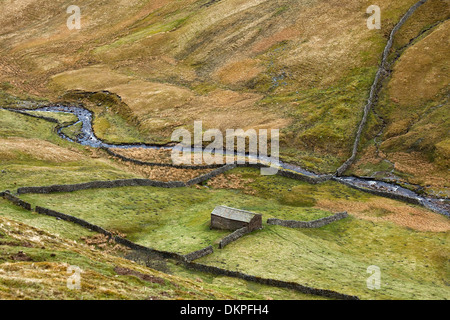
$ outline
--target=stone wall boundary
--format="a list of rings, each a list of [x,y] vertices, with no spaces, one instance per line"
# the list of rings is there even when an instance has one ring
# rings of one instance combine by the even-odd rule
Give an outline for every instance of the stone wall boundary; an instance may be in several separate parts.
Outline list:
[[[181,263],[187,268],[201,272],[237,278],[256,283],[271,286],[289,289],[308,294],[337,299],[350,300],[360,300],[357,296],[349,295],[330,290],[319,289],[302,285],[297,283],[267,278],[263,278],[246,274],[241,272],[224,269],[213,266],[206,265],[193,262],[189,258],[198,256],[202,254],[210,252],[212,248],[211,246],[187,255],[183,255],[173,252],[157,250],[140,245],[118,236],[114,236],[108,231],[98,226],[76,217],[38,206],[36,206],[36,213],[47,215],[77,224],[90,230],[101,233],[113,239],[116,243],[140,252],[151,255],[156,254],[167,259],[172,259]],[[8,194],[8,192],[2,192],[1,195]]]
[[[185,187],[200,183],[210,179],[236,167],[234,165],[226,165],[196,178],[192,179],[185,183],[181,181],[173,181],[167,182],[145,179],[124,179],[105,181],[97,181],[75,184],[54,185],[46,186],[39,186],[21,187],[17,189],[17,194],[28,194],[32,193],[37,194],[45,194],[57,192],[71,192],[88,189],[111,188],[137,186],[147,186],[167,188],[178,188]]]
[[[354,189],[364,192],[383,197],[392,199],[406,202],[412,204],[424,206],[421,200],[417,198],[414,198],[398,194],[394,194],[392,193],[379,190],[375,190],[367,188],[359,187],[355,185],[353,185],[345,181],[334,179],[336,181]]]
[[[39,214],[41,214],[54,217],[62,220],[71,222],[79,225],[83,227],[110,237],[112,236],[112,234],[104,229],[98,226],[76,217],[58,212],[50,209],[45,208],[38,206],[36,206],[35,211]]]
[[[294,228],[319,228],[334,222],[348,217],[348,212],[341,212],[334,215],[316,220],[310,221],[299,221],[291,220],[269,219],[267,220],[267,224],[272,225],[277,225],[285,227]]]
[[[315,295],[329,298],[345,300],[359,300],[358,296],[349,295],[330,290],[320,289],[302,285],[294,282],[290,282],[279,280],[267,278],[263,278],[246,274],[241,272],[224,269],[213,266],[206,265],[193,262],[183,264],[188,268],[212,274],[225,276],[242,279],[247,281],[254,282],[259,284],[289,289],[301,292],[307,294]]]
[[[56,192],[72,192],[81,190],[103,188],[115,188],[119,187],[140,186],[148,186],[168,188],[175,188],[184,187],[187,185],[183,182],[176,181],[172,182],[164,182],[146,179],[119,179],[121,180],[100,181],[96,181],[84,183],[60,185],[42,186],[22,187],[17,189],[17,194],[26,194],[30,193],[41,194],[46,194]]]
[[[201,264],[190,261],[183,255],[173,252],[157,250],[140,245],[118,236],[111,237],[115,242],[131,249],[150,254],[156,254],[167,259],[173,259],[180,262],[186,267],[193,270],[219,275],[237,278],[256,283],[283,288],[295,290],[307,294],[316,295],[331,298],[347,300],[359,300],[358,297],[340,293],[330,290],[324,290],[306,286],[293,282],[288,282],[279,280],[248,275],[244,273]],[[108,236],[112,236],[112,234],[104,229],[78,218],[52,210],[40,207],[36,207],[36,212],[62,219],[63,220],[75,223],[90,230],[102,233]],[[193,253],[197,255],[199,251],[208,252],[213,249],[211,246]]]
[[[256,283],[283,288],[295,290],[307,294],[316,295],[331,298],[347,300],[359,300],[358,297],[340,293],[330,290],[319,289],[302,285],[294,282],[288,282],[279,280],[248,275],[244,273],[201,264],[190,261],[183,255],[173,252],[157,250],[140,245],[118,236],[114,236],[113,240],[117,243],[127,247],[131,249],[150,254],[156,254],[167,259],[173,259],[180,262],[186,267],[193,270],[219,275],[237,278]],[[36,207],[39,213],[48,215],[59,218],[63,220],[75,223],[81,226],[104,234],[111,237],[111,233],[100,227],[92,224],[81,219],[72,216],[48,209],[40,207]],[[199,251],[209,252],[213,247],[208,247]]]
[[[370,90],[367,102],[363,109],[363,116],[357,129],[354,141],[351,155],[336,171],[336,176],[341,176],[352,165],[355,160],[357,155],[361,137],[362,134],[367,122],[370,110],[374,108],[374,106],[377,102],[379,93],[383,87],[382,81],[385,80],[387,74],[389,74],[387,68],[388,58],[393,45],[395,36],[397,33],[409,18],[420,6],[424,4],[427,0],[420,0],[410,7],[408,11],[400,18],[399,22],[395,25],[390,34],[381,58],[381,62],[379,66]]]
[[[244,227],[239,229],[238,229],[233,232],[222,239],[219,243],[219,249],[222,249],[227,245],[237,240],[250,232],[248,227]]]
[[[213,253],[214,251],[212,246],[208,246],[208,247],[192,252],[183,256],[186,262],[191,262],[205,256]]]
[[[9,192],[5,191],[6,192],[1,192],[0,195],[3,198],[13,203],[14,204],[23,208],[26,210],[30,211],[32,210],[31,205],[31,204],[22,200],[17,197],[16,197]]]
[[[110,155],[116,158],[139,165],[146,166],[151,166],[168,167],[180,169],[200,170],[203,169],[214,169],[219,168],[223,166],[222,164],[204,165],[179,165],[168,163],[148,162],[135,159],[124,156],[113,151],[109,148],[100,148],[109,154]]]
[[[117,236],[113,238],[115,242],[131,249],[134,250],[149,254],[155,254],[167,259],[172,259],[176,260],[180,262],[185,262],[185,259],[183,255],[174,252],[157,250],[155,249],[140,245],[133,242],[124,238]]]
[[[186,182],[186,186],[189,186],[201,183],[221,174],[225,172],[233,169],[236,168],[236,164],[228,164],[210,172],[190,180]]]
[[[28,113],[29,112],[35,111],[34,109],[30,109],[26,111],[13,109],[11,108],[6,108],[3,110],[9,110],[7,111],[18,113],[27,116],[39,119],[47,120],[46,121],[54,123],[59,124],[59,121],[56,119],[49,117],[41,116]],[[38,109],[37,107],[36,109]]]
[[[284,169],[279,169],[276,174],[277,175],[300,181],[305,181],[312,184],[316,184],[325,182],[329,180],[334,176],[332,175],[310,176],[293,171]],[[246,162],[248,163],[242,164],[237,164],[236,167],[257,168],[255,169],[268,168],[271,166],[261,163],[253,164]]]
[[[117,153],[108,148],[101,148],[110,155],[116,158],[139,165],[146,166],[152,166],[169,167],[181,169],[197,170],[204,169],[219,169],[228,166],[234,165],[233,168],[238,167],[257,168],[255,169],[267,168],[271,166],[259,163],[253,164],[247,162],[243,164],[228,164],[224,165],[222,164],[200,165],[178,165],[167,163],[148,162],[144,161],[138,160],[124,156]],[[305,175],[291,171],[281,169],[275,174],[297,180],[304,181],[314,184],[322,183],[331,179],[333,175],[327,175],[314,177],[312,176]]]
[[[278,175],[292,179],[296,180],[305,181],[311,184],[317,184],[325,182],[329,180],[333,177],[332,175],[328,175],[313,177],[290,171],[284,170],[280,170],[277,172],[277,176]]]

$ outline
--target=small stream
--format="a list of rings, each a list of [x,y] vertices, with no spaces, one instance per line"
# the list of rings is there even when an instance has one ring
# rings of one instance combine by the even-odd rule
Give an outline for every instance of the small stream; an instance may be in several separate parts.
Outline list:
[[[82,107],[68,106],[47,106],[34,109],[26,109],[18,110],[22,113],[28,114],[27,111],[49,112],[50,113],[58,112],[72,114],[78,118],[78,121],[66,127],[65,128],[81,123],[81,133],[77,136],[76,141],[68,137],[62,132],[63,128],[58,128],[58,134],[61,138],[87,146],[98,148],[119,148],[124,149],[133,148],[156,149],[166,149],[171,150],[176,147],[170,146],[163,146],[147,144],[111,144],[101,141],[95,134],[92,126],[93,114],[92,112]],[[448,216],[450,216],[450,199],[440,199],[429,197],[424,197],[406,188],[400,186],[394,183],[390,183],[369,178],[352,177],[333,177],[334,180],[344,184],[365,190],[379,191],[415,200],[427,208],[435,212]],[[291,171],[314,178],[326,177],[323,175],[317,174],[304,169],[297,165],[286,163],[280,161],[278,164],[282,170]],[[259,160],[263,163],[268,163],[267,157],[261,157],[257,155],[249,154],[237,154],[232,151],[228,151],[224,150],[224,154],[233,154]],[[193,153],[204,150],[192,148]]]

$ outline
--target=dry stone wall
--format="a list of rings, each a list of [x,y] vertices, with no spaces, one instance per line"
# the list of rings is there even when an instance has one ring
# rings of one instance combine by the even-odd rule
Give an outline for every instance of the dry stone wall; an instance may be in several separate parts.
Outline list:
[[[329,175],[313,177],[301,174],[294,172],[282,170],[279,170],[277,174],[278,175],[292,179],[296,180],[305,181],[311,184],[315,184],[322,183],[331,179],[333,175]]]
[[[108,148],[101,148],[104,150],[110,155],[119,159],[139,165],[146,166],[154,166],[169,167],[181,169],[189,169],[193,170],[208,169],[213,169],[223,167],[223,165],[221,164],[205,165],[178,165],[167,163],[162,163],[150,162],[142,161],[131,158],[124,156],[113,151]]]
[[[170,167],[182,169],[191,169],[195,170],[204,169],[214,169],[218,168],[217,174],[209,173],[204,175],[204,176],[192,179],[191,181],[187,183],[189,185],[196,184],[204,181],[224,172],[235,168],[236,167],[244,167],[260,169],[269,167],[268,165],[260,164],[261,163],[255,164],[246,163],[244,164],[229,164],[225,165],[221,164],[201,165],[177,165],[166,163],[161,163],[147,162],[134,159],[121,155],[107,148],[103,148],[108,154],[124,161],[130,162],[138,165],[149,166],[155,166]],[[309,176],[291,171],[284,170],[280,170],[275,174],[297,180],[304,181],[314,184],[321,183],[330,180],[332,177],[332,175],[328,175],[313,177],[315,176]],[[203,178],[208,176],[209,174],[210,178]]]
[[[111,237],[112,235],[111,233],[100,227],[92,224],[86,221],[70,215],[65,214],[52,210],[38,206],[36,206],[35,211],[36,212],[40,214],[51,216],[59,219],[75,223],[83,227],[91,230]]]
[[[243,227],[235,231],[222,239],[219,244],[219,249],[222,249],[227,245],[232,242],[233,242],[247,234],[250,233],[248,227]]]
[[[213,253],[214,251],[212,246],[208,246],[208,247],[202,249],[188,254],[184,255],[185,261],[190,262],[192,261],[200,258]]]
[[[37,115],[31,114],[25,111],[13,109],[4,109],[6,110],[17,113],[25,115],[31,117],[39,119],[47,120],[45,121],[56,123],[58,124],[60,122],[56,119],[39,115]],[[30,109],[27,111],[34,111],[34,109]]]
[[[17,189],[17,194],[26,194],[30,193],[41,194],[46,194],[56,192],[72,192],[81,190],[103,188],[111,188],[135,186],[147,186],[167,188],[177,188],[184,187],[200,183],[225,172],[235,167],[234,165],[226,165],[194,179],[190,180],[186,183],[180,181],[166,182],[144,179],[125,179],[106,181],[98,181],[76,184],[57,185],[45,186],[40,186],[22,187]]]
[[[18,188],[17,191],[18,194],[36,193],[41,194],[45,194],[55,192],[70,192],[88,189],[105,188],[127,187],[130,186],[148,186],[168,188],[173,188],[184,187],[187,185],[182,182],[165,182],[157,181],[146,179],[124,179],[120,180],[102,181],[97,181],[77,184],[57,185],[38,187],[26,187]]]
[[[277,175],[300,181],[305,181],[312,184],[316,184],[328,181],[329,180],[333,177],[333,175],[311,176],[306,175],[292,171],[290,171],[283,169],[281,169],[277,171],[276,175]],[[240,167],[244,167],[260,169],[263,168],[269,168],[269,166],[260,163],[256,164],[244,163],[246,164],[238,164],[235,166]]]
[[[182,255],[174,252],[156,250],[154,249],[139,245],[121,237],[117,236],[98,226],[76,217],[38,206],[35,209],[37,213],[46,215],[77,224],[83,227],[106,235],[111,238],[117,243],[136,251],[151,255],[157,255],[167,259],[173,259],[181,263],[187,268],[202,272],[237,278],[261,284],[294,290],[307,294],[315,295],[337,299],[352,300],[359,300],[358,297],[337,292],[330,290],[324,290],[302,285],[294,282],[289,282],[273,279],[265,278],[249,275],[244,273],[206,265],[193,262],[192,261],[213,252],[213,248],[210,246],[201,250],[196,251],[186,255]],[[31,211],[31,205],[13,196],[8,192],[1,192],[0,195],[15,203],[23,203]],[[247,233],[244,229],[248,228],[242,228],[232,233],[229,238],[234,240]]]
[[[24,201],[14,196],[10,193],[5,191],[6,192],[1,192],[1,197],[13,203],[18,206],[30,211],[32,210],[31,205],[31,204]]]
[[[180,254],[174,252],[164,251],[158,250],[140,245],[128,240],[118,236],[116,236],[112,239],[117,243],[127,247],[131,249],[145,253],[151,254],[155,254],[164,258],[170,259],[174,259],[181,262],[184,262],[185,260],[184,256]]]
[[[208,254],[212,253],[213,250],[211,246],[184,256],[177,253],[157,250],[139,245],[121,237],[115,236],[113,238],[115,242],[134,250],[150,254],[156,254],[164,258],[173,259],[182,263],[186,267],[197,271],[237,278],[261,284],[294,290],[307,294],[316,295],[337,299],[352,300],[358,300],[358,297],[329,290],[324,290],[302,285],[294,282],[289,282],[273,279],[263,278],[225,269],[192,262],[192,260],[197,259]],[[81,219],[44,208],[37,207],[40,213],[60,218],[80,225],[91,230],[108,235],[112,234],[100,227],[89,223]]]
[[[201,183],[210,179],[225,172],[235,168],[237,166],[233,164],[229,164],[221,167],[217,169],[198,177],[190,180],[185,185],[189,186]]]
[[[337,170],[335,175],[340,176],[354,163],[358,150],[361,137],[362,134],[367,122],[370,110],[373,109],[378,99],[378,96],[383,86],[382,81],[388,73],[387,66],[388,58],[394,42],[394,38],[396,34],[413,13],[428,0],[420,0],[412,6],[394,27],[391,32],[387,43],[384,49],[379,67],[370,90],[368,101],[363,110],[363,117],[358,127],[354,142],[351,156]]]
[[[271,225],[277,225],[292,228],[319,228],[323,226],[327,225],[331,223],[348,217],[347,212],[341,212],[331,216],[316,220],[304,222],[304,221],[287,220],[273,219],[267,219],[267,223]]]
[[[163,251],[158,250],[139,245],[119,236],[115,236],[110,232],[99,226],[90,223],[82,219],[69,215],[53,210],[45,208],[38,206],[37,205],[35,211],[40,214],[48,215],[59,219],[77,224],[83,227],[88,229],[105,235],[113,239],[117,243],[125,246],[131,249],[144,252],[151,254],[156,254],[164,258],[168,258],[175,259],[180,261],[184,261],[184,256],[173,252]]]
[[[319,289],[307,286],[302,285],[294,282],[290,282],[279,280],[267,278],[263,278],[246,274],[241,272],[233,271],[213,266],[206,265],[193,262],[183,264],[188,268],[198,271],[206,272],[211,274],[220,275],[237,278],[257,283],[264,285],[272,286],[289,289],[301,292],[307,294],[316,295],[330,298],[346,300],[359,300],[358,296],[349,295],[330,290]]]
[[[339,180],[335,180],[354,189],[368,193],[379,196],[389,198],[396,200],[402,201],[413,204],[419,205],[423,205],[420,199],[418,198],[414,198],[398,194],[396,194],[385,191],[370,189],[356,186],[345,181]]]

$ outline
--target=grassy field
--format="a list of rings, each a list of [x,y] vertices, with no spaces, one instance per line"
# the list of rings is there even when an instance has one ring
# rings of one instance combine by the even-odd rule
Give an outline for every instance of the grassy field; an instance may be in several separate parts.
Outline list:
[[[318,299],[297,292],[253,284],[225,277],[215,277],[200,273],[185,270],[178,266],[163,262],[162,272],[138,265],[122,258],[123,252],[104,252],[102,248],[93,249],[85,242],[84,238],[96,237],[94,233],[70,223],[25,211],[0,198],[0,299],[206,299]],[[94,150],[61,139],[52,131],[56,124],[12,112],[0,110],[0,176],[0,190],[14,190],[20,186],[60,184],[126,178],[143,177],[123,170],[122,165],[105,157],[99,157]],[[74,291],[66,288],[66,270],[68,265],[79,265],[86,273],[82,274],[82,291]],[[143,274],[163,279],[163,284],[154,283],[141,279]],[[136,271],[129,275],[120,275],[113,270],[118,266]],[[57,115],[60,121],[74,120],[65,115]]]
[[[161,189],[141,187],[80,191],[69,194],[29,195],[21,196],[24,200],[76,216],[106,228],[126,233],[127,238],[140,244],[158,249],[178,252],[184,254],[212,244],[216,249],[214,254],[199,260],[200,262],[260,276],[288,280],[356,295],[366,299],[448,299],[448,247],[450,225],[448,219],[421,208],[394,201],[371,196],[332,182],[314,186],[280,177],[260,178],[256,170],[240,169],[227,174],[245,180],[251,179],[244,189],[237,190],[214,188],[214,183],[208,188]],[[245,237],[221,250],[217,249],[217,242],[228,232],[209,229],[210,213],[215,206],[221,204],[262,213],[264,221],[272,217],[307,221],[327,216],[346,207],[351,217],[319,229],[292,229],[264,224],[264,228]],[[378,265],[382,270],[383,285],[381,290],[373,291],[367,289],[365,281],[368,276],[365,270],[371,265]]]
[[[107,250],[85,242],[83,238],[93,237],[93,233],[73,224],[61,221],[57,224],[51,219],[27,212],[0,200],[0,299],[138,299],[154,300],[175,299],[263,299],[320,299],[320,297],[310,296],[289,290],[283,290],[225,277],[213,277],[206,274],[188,271],[169,263],[165,266],[165,273],[119,257],[125,253],[119,251],[111,251],[112,247]],[[81,268],[81,290],[67,289],[68,266],[77,266]]]
[[[194,272],[166,262],[150,262],[152,268],[141,267],[117,256],[123,256],[122,252],[104,252],[87,247],[83,238],[95,237],[94,233],[73,224],[51,218],[25,211],[0,198],[0,299],[9,299],[180,299],[318,299],[318,297],[305,295],[297,292],[259,285],[240,280]],[[15,190],[18,186],[60,184],[137,177],[143,177],[123,170],[124,167],[106,157],[98,157],[95,151],[61,139],[53,131],[55,124],[42,120],[11,112],[0,110],[0,134],[1,138],[0,150],[1,168],[0,190]],[[68,265],[77,265],[84,269],[82,291],[73,291],[66,288],[66,270]],[[117,265],[142,273],[129,276],[118,275],[114,270]],[[141,279],[142,274],[149,275],[164,279],[164,285],[158,285]],[[194,248],[199,242],[192,239],[186,243]],[[70,117],[59,115],[59,121],[69,121]],[[140,195],[145,196],[149,193],[142,189]],[[164,273],[153,270],[160,267]],[[159,190],[160,195],[164,197],[164,190]],[[17,260],[22,258],[31,260],[27,261]],[[47,277],[51,270],[52,278]],[[50,240],[43,236],[49,234]],[[150,263],[144,259],[142,263]]]
[[[57,136],[53,130],[56,124],[0,109],[0,153],[1,169],[0,190],[13,189],[20,185],[31,185],[85,182],[95,180],[102,180],[128,178],[136,177],[137,175],[121,170],[119,166],[106,158],[94,158],[95,150],[83,147],[75,143],[71,143]]]
[[[313,185],[277,176],[261,177],[258,170],[239,168],[213,179],[200,186],[178,189],[148,188],[144,187],[90,190],[67,194],[23,195],[24,200],[82,218],[106,228],[125,233],[128,239],[153,248],[187,253],[212,244],[216,249],[213,255],[203,258],[201,262],[261,276],[295,281],[313,286],[357,295],[364,299],[448,298],[448,218],[433,213],[423,208],[369,195],[330,181],[319,185]],[[44,185],[135,177],[142,175],[124,170],[124,166],[96,151],[61,139],[52,130],[56,124],[14,113],[0,110],[0,134],[2,141],[0,149],[2,175],[0,190],[14,190],[21,186]],[[265,220],[272,217],[307,221],[327,216],[339,211],[348,211],[351,217],[317,230],[295,230],[264,224],[264,229],[247,236],[221,250],[217,249],[217,242],[228,232],[209,230],[210,213],[215,206],[222,204],[262,213]],[[312,298],[289,291],[258,286],[237,280],[195,273],[167,263],[162,267],[163,271],[187,278],[232,297],[254,298],[295,299]],[[93,237],[92,233],[68,223],[21,210],[1,199],[1,216],[44,230],[61,238],[83,242],[82,237]],[[25,284],[16,279],[14,290],[4,297],[39,297],[39,290],[43,287],[55,288],[61,297],[81,298],[60,288],[59,282],[42,281],[40,273],[27,273],[31,262],[21,262],[14,269],[18,276],[25,274],[37,284],[20,290]],[[15,252],[5,246],[5,263],[12,263],[10,258],[20,250],[43,265],[50,265],[61,273],[61,260],[48,258],[50,252],[25,247]],[[369,265],[378,265],[382,270],[382,290],[370,291],[365,287],[366,270]],[[88,260],[67,258],[62,260],[80,264],[85,268],[108,275],[111,269],[90,265]],[[91,288],[86,298],[122,297],[120,292],[112,290],[109,295]],[[142,298],[142,291],[136,292],[132,286],[130,298]],[[97,275],[93,276],[93,286],[97,287]],[[128,283],[119,285],[126,292]],[[199,293],[198,298],[206,298]]]

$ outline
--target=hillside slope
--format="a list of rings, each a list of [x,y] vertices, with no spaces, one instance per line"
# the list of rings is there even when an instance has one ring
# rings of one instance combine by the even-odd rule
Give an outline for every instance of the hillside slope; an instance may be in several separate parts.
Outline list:
[[[391,74],[385,81],[374,113],[366,131],[364,149],[359,160],[352,170],[356,174],[391,179],[400,182],[406,182],[422,186],[424,192],[437,196],[450,197],[448,176],[450,153],[449,137],[450,127],[450,114],[449,93],[450,85],[448,53],[450,49],[449,19],[450,9],[448,1],[429,1],[415,13],[400,31],[394,44],[395,50],[391,57]]]
[[[249,289],[246,281],[223,277],[214,278],[206,274],[195,272],[187,272],[176,266],[162,260],[141,257],[124,247],[108,242],[106,238],[71,224],[60,223],[55,234],[3,216],[15,211],[18,216],[24,215],[20,211],[5,205],[5,201],[0,200],[0,207],[2,211],[0,218],[0,300],[18,300],[27,299],[40,300],[45,299],[124,300],[191,300],[282,299],[324,299],[319,297],[302,294],[291,290],[285,290],[252,283]],[[71,287],[73,271],[79,268],[80,274],[79,288]],[[158,271],[153,269],[162,267],[164,271]],[[138,262],[123,258],[124,255]],[[154,268],[146,267],[150,263]]]
[[[0,216],[0,299],[159,299],[228,299],[232,297],[205,288],[198,283],[146,268],[98,249],[95,246],[64,239],[46,232]],[[71,265],[81,268],[80,279],[80,290],[68,286],[70,273],[68,269]]]
[[[206,172],[121,161],[104,151],[60,138],[56,126],[75,124],[61,131],[75,140],[82,130],[74,114],[49,113],[59,124],[1,108],[26,108],[58,102],[78,103],[93,112],[93,129],[102,141],[114,143],[167,143],[176,128],[192,129],[194,121],[203,120],[203,128],[281,129],[281,159],[319,173],[333,173],[351,155],[355,137],[386,43],[394,26],[417,0],[378,0],[382,13],[382,29],[368,30],[366,8],[374,3],[367,0],[133,0],[80,0],[82,29],[68,30],[66,8],[74,3],[67,0],[12,0],[0,2],[0,191],[23,187],[135,178],[168,181],[186,181]],[[350,217],[319,229],[290,229],[264,223],[264,228],[198,261],[202,264],[342,292],[366,299],[448,299],[450,220],[421,206],[356,190],[332,179],[316,185],[282,176],[262,176],[254,168],[237,168],[202,183],[182,188],[128,187],[60,193],[21,195],[22,200],[69,214],[126,236],[128,240],[151,248],[185,254],[211,245],[215,247],[228,232],[209,229],[210,213],[216,205],[223,204],[263,214],[265,218],[310,221],[346,211]],[[0,299],[318,299],[298,292],[185,269],[182,265],[156,258],[132,263],[128,251],[77,225],[21,209],[0,197]],[[419,192],[450,198],[448,173],[450,152],[449,83],[449,0],[428,0],[412,15],[395,36],[376,99],[363,130],[355,161],[343,175],[371,176],[379,180],[391,180]],[[123,155],[149,162],[170,162],[168,152],[136,148],[117,151]],[[367,266],[378,265],[383,271],[382,291],[367,288]],[[70,264],[83,268],[82,290],[70,290],[66,284]],[[32,110],[31,115],[40,116],[44,113]]]

